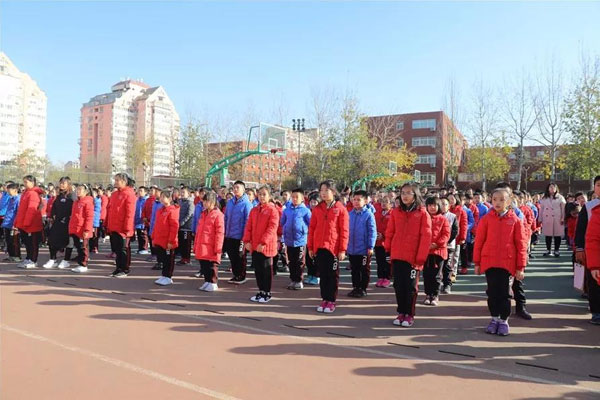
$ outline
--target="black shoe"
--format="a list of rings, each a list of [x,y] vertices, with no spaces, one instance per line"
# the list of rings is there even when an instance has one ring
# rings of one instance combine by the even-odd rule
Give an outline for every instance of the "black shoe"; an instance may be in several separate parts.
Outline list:
[[[552,252],[548,251],[548,252],[543,253],[543,257],[547,257],[552,255]]]
[[[359,295],[360,289],[354,288],[353,290],[348,293],[348,297],[359,297]]]
[[[451,294],[451,286],[443,286],[440,292],[442,294]]]
[[[529,257],[531,259],[535,259],[536,257],[532,254],[530,254]]]
[[[356,297],[360,298],[368,296],[367,295],[367,291],[365,290],[360,289],[357,291],[357,295]]]
[[[119,269],[115,269],[109,276],[111,277],[115,277],[120,271]]]
[[[560,258],[560,252],[556,251],[554,254],[554,257],[558,258],[559,256]]]
[[[532,320],[532,316],[531,315],[524,306],[522,307],[517,308],[516,313],[516,315],[526,320]]]
[[[247,282],[247,279],[243,277],[233,277],[229,282],[233,284],[240,285],[241,285]]]
[[[155,263],[153,267],[152,266],[152,270],[162,270],[162,266],[161,263],[157,263],[159,262]]]

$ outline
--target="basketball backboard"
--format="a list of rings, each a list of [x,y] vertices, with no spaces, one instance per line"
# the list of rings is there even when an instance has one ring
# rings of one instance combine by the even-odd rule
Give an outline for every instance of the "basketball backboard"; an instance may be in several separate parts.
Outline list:
[[[269,151],[277,149],[276,154],[282,156],[286,156],[287,144],[286,136],[287,130],[285,127],[264,123],[260,123],[258,150],[265,150]]]

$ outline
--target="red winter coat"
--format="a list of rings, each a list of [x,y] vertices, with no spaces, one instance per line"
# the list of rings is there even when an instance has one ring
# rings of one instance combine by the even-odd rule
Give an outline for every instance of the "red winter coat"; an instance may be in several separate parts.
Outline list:
[[[155,219],[155,223],[152,235],[152,241],[153,245],[162,247],[163,249],[167,249],[167,245],[171,244],[173,251],[178,245],[179,215],[179,207],[173,204],[167,207],[162,207],[156,212]]]
[[[155,202],[156,198],[155,196],[149,196],[144,203],[141,215],[143,220],[145,219],[147,222],[144,223],[146,227],[149,227],[151,219],[153,206]]]
[[[87,231],[89,239],[93,230],[94,206],[93,199],[91,196],[84,196],[73,202],[71,216],[69,222],[69,235],[74,234],[83,240],[83,233]]]
[[[585,235],[585,243],[586,267],[591,270],[600,270],[600,206],[596,205],[589,213],[587,229]]]
[[[473,213],[474,223],[471,231],[472,235],[475,235],[476,233],[477,226],[480,218],[479,214],[479,210],[476,205],[472,201],[471,203],[468,207],[471,211]]]
[[[42,215],[40,209],[41,199],[40,195],[44,192],[38,187],[34,187],[26,190],[22,194],[15,219],[14,226],[28,233],[41,232],[43,228],[42,223]]]
[[[132,237],[134,234],[134,222],[135,206],[137,197],[133,188],[127,186],[113,193],[110,198],[110,205],[108,208],[108,222],[107,229],[109,233],[115,232],[124,237]]]
[[[445,261],[448,257],[447,247],[451,234],[449,223],[443,214],[437,214],[431,217],[431,226],[432,234],[431,243],[435,243],[438,247],[434,249],[429,249],[429,254],[441,256]]]
[[[278,248],[278,238],[277,233],[279,225],[279,213],[276,207],[272,202],[265,204],[259,204],[251,209],[245,229],[242,241],[245,243],[250,243],[252,247],[252,251],[257,251],[257,247],[261,245],[265,246],[262,252],[266,257],[273,257],[277,254]]]
[[[526,205],[519,206],[519,208],[523,214],[524,218],[523,225],[524,231],[528,239],[530,239],[533,232],[536,228],[536,220],[533,211],[530,207]]]
[[[194,250],[195,258],[199,260],[205,260],[220,263],[224,238],[224,215],[216,206],[212,211],[205,210],[200,213],[196,226],[194,245]]]
[[[377,232],[379,234],[381,234],[381,239],[377,239],[375,246],[383,246],[385,238],[385,233],[388,223],[390,219],[391,211],[393,210],[385,211],[382,209],[376,212],[375,217]]]
[[[309,227],[307,247],[309,251],[316,253],[320,249],[326,249],[336,257],[341,252],[345,252],[347,248],[349,237],[349,217],[348,212],[341,202],[337,201],[330,207],[322,200],[318,205],[313,208]]]
[[[527,248],[528,238],[524,232],[523,223],[516,215],[512,209],[508,210],[502,217],[492,208],[480,222],[480,228],[475,239],[473,255],[473,260],[476,265],[480,265],[482,273],[491,268],[501,268],[509,271],[514,276],[517,270],[524,270],[527,263]]]
[[[390,219],[387,225],[385,236],[384,246],[386,250],[391,256],[391,260],[398,260],[408,262],[415,269],[422,270],[428,254],[432,236],[432,226],[431,217],[424,207],[420,207],[412,211],[406,211],[399,207],[392,210]]]
[[[462,206],[457,204],[449,209],[456,217],[459,224],[459,231],[456,238],[456,243],[459,244],[465,242],[467,235],[468,227],[468,223],[467,214]]]
[[[100,196],[101,200],[101,208],[100,219],[104,221],[106,220],[107,214],[107,209],[109,201],[109,197],[108,196],[103,194],[103,195]]]
[[[56,196],[51,196],[47,201],[46,210],[46,214],[47,216],[51,216],[51,212],[53,204],[56,198]]]
[[[578,217],[569,217],[567,221],[567,235],[570,241],[569,243],[572,244],[572,250],[574,251],[576,250],[576,246],[574,244],[576,229],[577,225]]]
[[[350,199],[346,204],[346,210],[349,212],[351,212],[354,207],[353,204],[352,200]]]

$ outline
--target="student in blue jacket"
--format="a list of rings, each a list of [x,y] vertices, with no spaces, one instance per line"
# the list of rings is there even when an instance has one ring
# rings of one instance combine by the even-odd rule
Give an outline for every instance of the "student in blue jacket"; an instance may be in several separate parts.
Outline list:
[[[93,228],[93,234],[91,239],[90,237],[89,246],[91,253],[98,253],[99,232],[101,211],[101,206],[102,200],[97,189],[92,189],[92,194],[94,207]]]
[[[287,289],[298,290],[303,288],[302,280],[305,263],[307,238],[311,215],[311,212],[304,202],[304,194],[302,188],[292,190],[290,203],[284,209],[282,215],[280,224],[282,228],[284,242],[286,246],[286,252],[290,274],[290,283]]]
[[[17,262],[21,261],[20,247],[19,230],[13,229],[16,215],[20,200],[20,196],[18,193],[18,185],[14,183],[8,183],[6,186],[6,190],[3,195],[6,201],[6,207],[4,213],[4,217],[0,226],[6,241],[6,249],[8,253],[8,257],[3,261]]]
[[[136,203],[134,218],[134,226],[136,233],[138,244],[138,254],[145,255],[149,254],[148,249],[148,237],[147,233],[145,229],[145,225],[142,214],[145,202],[148,198],[147,190],[145,186],[140,186],[138,189],[138,197]]]
[[[242,240],[247,221],[251,210],[253,206],[245,192],[245,183],[239,180],[234,182],[233,189],[234,197],[227,202],[225,213],[225,238],[223,248],[227,254],[230,260],[233,276],[227,283],[240,285],[246,283],[246,253]]]
[[[354,193],[352,200],[353,204],[353,208],[349,215],[349,229],[350,231],[347,252],[351,268],[353,290],[347,295],[350,297],[363,297],[367,295],[367,289],[370,278],[371,259],[377,236],[376,224],[374,214],[367,206],[367,201],[368,195],[366,191],[360,190]]]

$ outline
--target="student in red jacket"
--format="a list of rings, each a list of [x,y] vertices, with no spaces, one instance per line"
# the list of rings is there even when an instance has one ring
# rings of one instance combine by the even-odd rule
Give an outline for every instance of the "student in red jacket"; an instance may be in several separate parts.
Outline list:
[[[390,220],[387,226],[384,245],[386,250],[390,252],[394,279],[394,288],[396,297],[398,317],[393,321],[394,325],[409,327],[414,324],[415,306],[418,293],[418,286],[419,272],[423,267],[428,255],[431,242],[432,229],[431,218],[425,209],[418,185],[407,183],[401,187],[400,195],[401,199],[399,207],[392,210]]]
[[[74,246],[77,250],[77,261],[79,266],[71,269],[72,272],[79,273],[87,272],[87,267],[89,255],[89,241],[92,237],[93,233],[94,204],[92,195],[87,185],[83,184],[78,186],[76,190],[77,200],[73,202],[71,216],[68,228],[70,237],[72,238]]]
[[[505,336],[509,334],[508,318],[511,312],[510,277],[520,280],[524,280],[524,270],[527,263],[527,238],[524,232],[523,224],[510,207],[511,203],[511,194],[507,188],[497,188],[492,193],[492,203],[493,207],[480,222],[477,235],[475,240],[474,255],[475,270],[476,274],[485,273],[487,282],[488,308],[492,318],[486,330],[487,333]]]
[[[114,178],[114,184],[116,191],[111,194],[107,217],[108,221],[107,230],[110,235],[111,249],[115,254],[116,268],[110,276],[119,278],[127,276],[130,272],[131,256],[131,250],[130,239],[135,234],[134,225],[134,220],[136,199],[136,195],[133,187],[136,182],[125,173],[117,173]]]
[[[23,179],[25,190],[22,194],[16,216],[13,229],[18,229],[26,247],[27,258],[17,265],[20,268],[28,269],[37,267],[37,262],[42,230],[43,228],[41,210],[43,205],[41,197],[43,192],[40,188],[36,186],[36,178],[31,175],[27,175]]]
[[[201,269],[200,271],[206,282],[198,289],[202,291],[211,292],[218,290],[218,267],[221,261],[225,231],[224,224],[224,215],[217,206],[217,198],[216,193],[212,191],[208,191],[202,200],[204,209],[199,215],[196,227],[194,246],[194,252],[195,256],[199,261]]]
[[[392,203],[389,197],[385,196],[381,199],[380,206],[380,210],[376,211],[375,216],[377,231],[377,240],[375,246],[375,254],[377,266],[377,274],[378,280],[375,286],[377,287],[386,288],[391,285],[391,267],[387,257],[389,256],[384,247],[385,233],[388,222],[390,218],[390,214],[392,209]]]
[[[279,225],[279,213],[274,203],[270,202],[271,198],[268,186],[262,186],[258,191],[258,196],[259,204],[251,209],[246,225],[242,241],[245,243],[246,250],[252,254],[252,265],[255,270],[255,274],[259,292],[249,300],[265,304],[271,300],[271,290],[273,271],[273,257],[277,254],[278,248],[278,237],[277,233]]]
[[[467,215],[462,206],[461,201],[457,194],[448,194],[447,197],[450,207],[449,211],[455,215],[459,225],[459,231],[456,238],[456,246],[451,263],[453,270],[451,277],[451,281],[454,282],[458,271],[458,265],[466,253],[467,249],[466,241],[468,229],[468,220]]]
[[[331,313],[335,311],[339,280],[339,262],[345,260],[349,237],[349,216],[345,206],[338,199],[338,194],[333,180],[325,180],[319,186],[321,202],[313,209],[309,228],[307,245],[309,252],[309,256],[313,258],[320,274],[320,289],[322,300],[321,304],[317,307],[317,312]]]
[[[429,253],[423,269],[424,289],[426,296],[424,303],[426,305],[438,306],[439,301],[439,293],[442,280],[442,274],[444,261],[448,258],[448,251],[447,247],[451,234],[449,222],[442,213],[441,208],[441,200],[437,197],[430,197],[426,199],[426,207],[427,211],[431,217],[432,231],[432,239],[429,248]]]
[[[162,267],[162,276],[156,280],[155,284],[166,286],[173,283],[172,276],[174,270],[175,260],[175,250],[178,246],[179,214],[179,207],[174,204],[172,191],[168,190],[162,190],[160,197],[160,201],[163,207],[156,211],[154,226],[152,233],[153,245],[154,245],[158,262]]]

